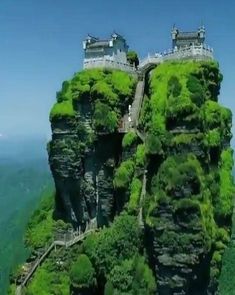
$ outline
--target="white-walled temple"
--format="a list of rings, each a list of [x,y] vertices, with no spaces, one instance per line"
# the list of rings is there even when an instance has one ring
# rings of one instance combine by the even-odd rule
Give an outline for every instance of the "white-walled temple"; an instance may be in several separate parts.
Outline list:
[[[83,47],[85,55],[84,62],[84,69],[91,68],[100,67],[115,68],[127,71],[134,71],[135,69],[128,63],[127,58],[128,46],[124,37],[114,32],[109,39],[103,40],[89,35],[83,42]]]
[[[175,49],[177,48],[178,49],[193,45],[196,46],[204,45],[205,37],[205,29],[203,26],[201,27],[196,31],[186,32],[188,31],[181,31],[177,28],[174,26],[172,29],[171,33],[172,39],[172,48]]]

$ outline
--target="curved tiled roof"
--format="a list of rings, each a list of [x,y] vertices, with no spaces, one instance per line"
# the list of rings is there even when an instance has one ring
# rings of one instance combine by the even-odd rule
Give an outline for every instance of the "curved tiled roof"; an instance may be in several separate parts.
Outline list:
[[[183,39],[194,38],[198,38],[199,36],[198,32],[179,32],[177,35],[177,39]]]
[[[87,48],[91,48],[104,47],[109,47],[109,41],[107,40],[98,40],[98,41],[90,43],[90,45],[88,42],[87,47]]]

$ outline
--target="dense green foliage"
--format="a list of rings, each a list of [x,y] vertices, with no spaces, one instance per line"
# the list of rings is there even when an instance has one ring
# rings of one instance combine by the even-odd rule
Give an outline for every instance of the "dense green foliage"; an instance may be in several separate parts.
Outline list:
[[[137,136],[135,132],[133,131],[129,131],[128,134],[127,132],[123,138],[122,142],[122,146],[124,149],[127,148],[131,147],[134,143],[136,143],[138,137]]]
[[[168,92],[168,97],[172,96],[175,97],[179,97],[180,93],[181,93],[182,87],[180,83],[178,78],[175,76],[171,76],[168,82],[167,90]]]
[[[111,227],[103,230],[100,233],[91,235],[84,241],[84,250],[85,252],[91,260],[96,270],[97,275],[102,278],[106,278],[110,271],[124,259],[129,259],[135,255],[139,251],[141,242],[140,237],[140,230],[139,230],[136,218],[128,215],[125,212],[115,219]]]
[[[73,286],[81,288],[87,288],[94,287],[95,283],[95,271],[89,259],[85,254],[82,254],[78,256],[77,260],[73,265],[70,271],[70,279]]]
[[[232,295],[234,294],[235,274],[235,267],[234,269],[235,261],[235,251],[234,244],[231,244],[225,251],[223,259],[223,264],[221,274],[219,281],[219,294],[222,295]]]
[[[230,131],[232,119],[232,115],[230,110],[219,105],[217,102],[209,100],[205,102],[205,103],[200,110],[200,115],[202,120],[203,128],[204,129],[206,133],[205,142],[206,146],[213,147],[220,147],[223,143],[224,142],[229,142],[231,138],[231,131]]]
[[[54,119],[64,117],[73,117],[75,116],[75,112],[71,103],[69,100],[65,100],[61,102],[57,102],[53,107],[51,111],[50,116],[51,120]]]
[[[210,195],[204,188],[204,182],[205,180],[203,171],[199,162],[193,154],[187,154],[189,155],[172,156],[167,158],[167,159],[160,167],[157,175],[155,175],[152,179],[151,189],[153,198],[148,212],[146,212],[146,219],[150,226],[153,226],[159,222],[159,219],[154,216],[155,209],[163,206],[166,204],[171,204],[174,209],[174,214],[180,218],[185,218],[184,214],[191,216],[187,221],[188,225],[192,227],[196,225],[201,228],[201,236],[204,235],[205,248],[210,248],[214,239],[216,227],[213,218],[213,209],[210,203]],[[172,233],[174,236],[174,244],[180,238],[181,233]],[[187,234],[182,234],[182,238],[186,239]],[[184,247],[188,246],[185,239],[185,243]],[[190,238],[187,242],[191,243]],[[181,247],[180,242],[177,246]]]
[[[188,90],[191,92],[190,99],[191,97],[192,102],[196,104],[197,106],[201,106],[204,102],[205,98],[205,90],[201,82],[195,75],[191,74],[190,74],[188,78],[187,85]]]
[[[233,199],[235,194],[235,190],[233,181],[233,177],[231,173],[231,172],[233,168],[233,152],[231,148],[222,151],[219,166],[220,188],[218,198],[216,199],[215,206],[215,215],[216,213],[218,219],[225,218],[231,216],[233,207]]]
[[[134,78],[125,72],[114,70],[91,69],[93,70],[84,70],[75,74],[71,80],[63,82],[61,91],[57,93],[57,102],[53,107],[50,114],[50,120],[54,121],[57,119],[69,117],[79,116],[79,112],[82,110],[76,108],[78,100],[82,104],[86,105],[91,102],[93,111],[92,110],[93,124],[97,132],[114,132],[118,126],[121,117],[131,100],[136,82]]]
[[[28,224],[28,227],[25,238],[26,242],[27,245],[33,247],[42,247],[48,242],[52,239],[53,226],[54,220],[53,222],[52,216],[54,200],[54,194],[51,194],[50,197],[46,196],[43,199],[40,204],[38,209],[34,211],[34,212]]]
[[[105,129],[110,132],[114,132],[116,128],[118,123],[118,119],[117,114],[113,111],[112,111],[110,107],[104,103],[100,102],[102,101],[98,101],[95,103],[94,120],[95,128],[98,130],[103,130]]]
[[[168,194],[171,195],[172,191],[176,188],[181,187],[185,184],[190,180],[194,183],[194,191],[190,192],[197,195],[200,191],[202,183],[202,169],[199,162],[193,154],[189,154],[187,155],[181,155],[172,157],[168,157],[166,161],[160,166],[157,176],[152,179],[152,187],[153,193],[163,190]]]
[[[127,59],[130,64],[135,66],[136,68],[139,64],[139,59],[137,53],[134,51],[128,51],[127,55]]]
[[[128,211],[131,213],[138,213],[139,203],[141,193],[142,183],[138,178],[133,178],[132,183],[131,181],[131,186],[130,199],[128,203]]]
[[[116,171],[114,178],[114,186],[117,188],[126,188],[128,187],[131,180],[132,176],[134,172],[134,163],[132,160],[123,161]]]
[[[119,265],[117,265],[113,268],[108,277],[108,281],[109,289],[112,285],[113,290],[108,292],[114,295],[124,294],[128,295],[135,294],[139,295],[146,294],[151,295],[156,294],[156,284],[152,272],[149,268],[143,257],[138,256],[131,259],[125,260]]]
[[[222,139],[222,136],[230,137],[228,129],[230,129],[231,113],[229,118],[228,110],[218,105],[216,102],[222,77],[219,73],[217,64],[213,62],[208,62],[182,61],[180,62],[167,62],[160,65],[152,73],[150,80],[150,100],[147,100],[143,107],[140,120],[142,127],[147,133],[146,140],[147,152],[154,154],[163,154],[163,151],[166,151],[165,147],[169,145],[169,136],[168,132],[177,128],[190,129],[203,129],[207,134],[204,142],[210,146],[217,146]],[[219,133],[215,130],[210,130],[211,126],[207,123],[211,107],[214,103],[219,110],[221,115],[216,118],[217,122],[224,122],[222,127],[226,127],[226,133],[219,129]]]
[[[42,265],[37,271],[34,278],[29,284],[26,291],[26,295],[31,295],[38,294],[47,295],[51,294],[60,295],[68,295],[69,293],[69,289],[70,281],[67,269],[61,269],[56,263],[56,257],[52,257],[52,258],[46,260]]]
[[[48,192],[48,194],[45,194],[40,203],[38,207],[33,213],[28,223],[27,230],[25,236],[25,241],[27,246],[33,249],[43,247],[51,243],[54,239],[54,235],[58,229],[63,230],[68,229],[72,226],[64,223],[62,220],[55,221],[53,218],[54,202],[55,199],[54,192]]]
[[[137,166],[141,166],[144,167],[146,163],[147,159],[146,158],[146,153],[145,146],[146,145],[142,144],[137,146],[136,157],[136,164]]]

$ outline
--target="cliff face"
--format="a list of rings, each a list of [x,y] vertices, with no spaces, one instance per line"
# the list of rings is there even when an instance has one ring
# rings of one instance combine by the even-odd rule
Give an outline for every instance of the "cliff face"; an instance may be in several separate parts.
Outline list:
[[[83,226],[89,221],[97,216],[97,211],[99,211],[98,218],[99,225],[108,225],[115,213],[113,183],[113,171],[119,160],[121,150],[121,137],[115,132],[118,126],[120,118],[127,110],[133,94],[135,84],[135,80],[127,74],[119,71],[110,72],[108,71],[104,72],[100,70],[93,70],[79,73],[69,82],[64,82],[62,89],[57,95],[57,102],[51,112],[52,134],[52,140],[49,145],[49,160],[52,173],[55,181],[56,191],[56,202],[55,217],[70,222],[76,227],[80,225]]]
[[[232,152],[230,146],[232,117],[230,111],[217,103],[222,77],[216,63],[185,61],[181,62],[163,63],[146,76],[145,96],[139,120],[138,130],[134,128],[124,136],[117,131],[122,116],[127,112],[134,93],[136,80],[125,73],[117,71],[88,70],[76,74],[71,81],[63,83],[62,89],[57,95],[57,102],[51,111],[52,139],[48,146],[50,167],[55,181],[56,191],[54,217],[71,223],[76,227],[80,225],[85,228],[85,223],[96,217],[99,226],[110,225],[110,228],[91,237],[89,241],[85,242],[82,250],[89,258],[95,270],[96,287],[100,294],[132,294],[133,290],[142,290],[142,294],[156,294],[156,281],[158,294],[215,294],[221,266],[221,258],[228,242],[231,228],[232,200],[234,189],[231,173],[233,165]],[[145,270],[145,275],[140,289],[139,269]],[[115,215],[125,210],[127,216],[121,214],[120,219],[111,224]],[[76,292],[83,294],[83,286],[80,290],[76,285]],[[124,224],[131,222],[132,229]],[[137,232],[136,227],[141,228],[141,232]],[[135,234],[131,240],[131,234],[136,230]],[[84,271],[78,267],[77,273]]]
[[[142,112],[143,129],[146,134],[146,146],[150,145],[153,150],[154,137],[159,138],[155,144],[155,149],[148,154],[149,163],[148,184],[148,196],[145,203],[146,236],[151,260],[157,276],[159,294],[193,294],[215,294],[221,263],[221,256],[227,243],[231,224],[233,185],[231,170],[233,165],[232,152],[229,146],[231,135],[231,112],[217,103],[221,79],[222,78],[215,63],[203,63],[183,62],[181,63],[163,64],[153,71],[149,84],[149,100],[145,103],[151,105],[151,113],[150,117],[147,110]]]

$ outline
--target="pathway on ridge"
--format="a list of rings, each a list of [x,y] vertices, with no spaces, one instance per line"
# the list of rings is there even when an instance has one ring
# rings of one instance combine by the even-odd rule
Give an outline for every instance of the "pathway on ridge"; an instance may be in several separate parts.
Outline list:
[[[131,129],[135,129],[137,127],[139,118],[140,112],[142,105],[144,94],[145,83],[144,78],[143,80],[139,80],[137,84],[134,98],[130,111],[130,115],[126,114],[123,116],[122,121],[123,127],[120,127],[119,130],[120,133],[126,133],[130,131]]]
[[[81,241],[91,233],[96,231],[97,227],[97,222],[91,222],[87,227],[84,233],[78,233],[80,234],[73,233],[73,235],[71,235],[71,238],[67,240],[67,239],[54,240],[50,245],[42,254],[36,261],[33,266],[29,271],[21,284],[17,286],[15,295],[21,295],[22,293],[22,288],[26,286],[28,282],[31,278],[37,269],[38,267],[45,259],[53,249],[57,246],[64,246],[68,248]]]

